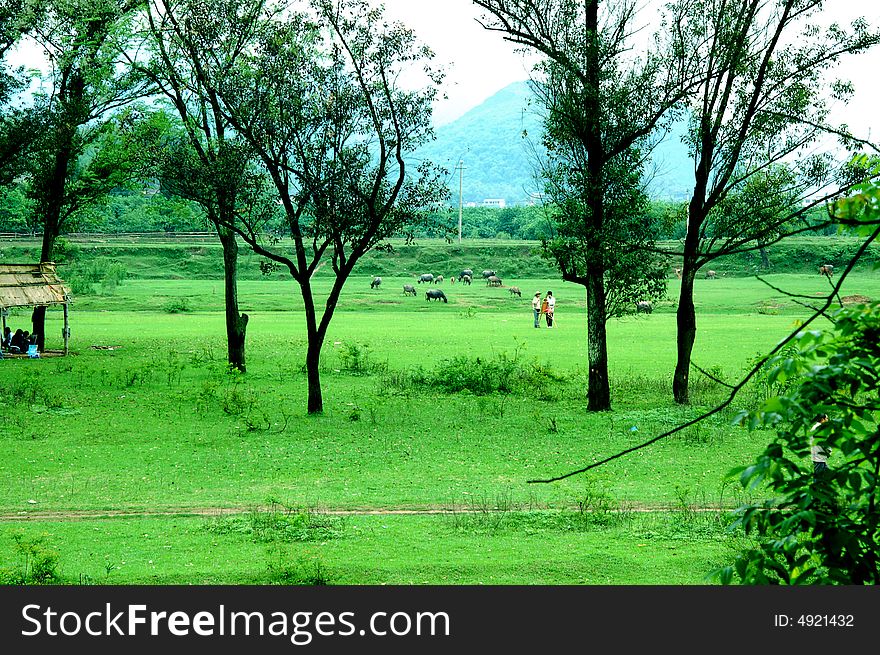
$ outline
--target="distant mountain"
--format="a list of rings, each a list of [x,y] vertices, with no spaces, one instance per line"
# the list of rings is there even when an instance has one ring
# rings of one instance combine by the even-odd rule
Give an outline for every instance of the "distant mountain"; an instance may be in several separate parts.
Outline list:
[[[503,199],[507,205],[529,202],[531,194],[541,191],[534,177],[535,149],[542,155],[541,137],[542,127],[538,104],[525,81],[509,85],[457,119],[436,129],[436,139],[414,153],[412,160],[428,159],[450,171],[448,181],[454,204],[458,201],[459,181],[458,162],[463,161],[461,180],[463,202],[481,204],[488,199]],[[656,198],[682,198],[687,196],[692,188],[693,166],[680,139],[684,126],[678,124],[653,152],[654,175],[650,185],[651,195]]]
[[[540,143],[541,121],[530,102],[532,95],[527,82],[517,82],[504,88],[459,118],[436,129],[436,140],[414,153],[416,159],[428,159],[450,171],[449,186],[457,204],[459,195],[459,173],[455,170],[460,160],[464,167],[461,176],[463,202],[481,204],[486,199],[504,199],[507,204],[523,203],[529,199],[529,194],[538,191],[533,174],[533,159],[530,155],[530,142]]]

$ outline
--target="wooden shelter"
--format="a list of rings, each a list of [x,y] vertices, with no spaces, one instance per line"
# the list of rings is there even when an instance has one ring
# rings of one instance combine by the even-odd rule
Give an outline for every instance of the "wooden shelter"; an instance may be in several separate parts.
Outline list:
[[[69,353],[69,318],[68,305],[70,301],[70,291],[58,276],[53,261],[34,264],[12,264],[0,263],[0,316],[2,316],[2,326],[5,333],[8,309],[14,307],[28,307],[62,305],[63,309],[64,325],[62,333],[64,341],[64,355]]]

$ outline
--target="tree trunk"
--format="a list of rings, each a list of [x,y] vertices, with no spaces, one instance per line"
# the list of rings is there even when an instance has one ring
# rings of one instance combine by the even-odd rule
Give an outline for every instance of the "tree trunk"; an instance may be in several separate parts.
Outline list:
[[[586,284],[587,306],[587,341],[589,370],[588,381],[588,411],[609,411],[611,407],[611,401],[608,368],[605,299],[603,276],[589,269]]]
[[[44,229],[40,262],[51,262],[54,255],[54,247],[59,231],[60,214],[61,208],[59,203],[54,200],[50,200],[47,214],[44,218]],[[47,306],[36,306],[32,313],[32,334],[37,335],[37,346],[39,352],[43,352],[45,347],[45,321]],[[60,192],[56,189],[58,180],[53,180],[52,187],[52,193],[59,193],[60,198],[64,191],[64,182],[62,178],[60,186]]]
[[[62,215],[62,208],[65,196],[69,164],[73,156],[73,133],[65,132],[62,136],[62,144],[56,154],[51,177],[43,189],[45,206],[45,211],[43,217],[43,235],[40,262],[52,262],[54,255],[54,246],[61,229]],[[34,308],[32,315],[32,333],[37,335],[38,351],[43,352],[45,345],[45,326],[46,306]]]
[[[309,414],[323,413],[323,403],[319,369],[320,357],[320,353],[323,341],[317,332],[309,330],[308,337],[308,345],[306,359],[306,365],[308,385],[308,399],[307,410]]]
[[[246,372],[245,353],[245,347],[246,331],[249,318],[247,314],[240,314],[237,297],[237,267],[238,245],[234,232],[218,226],[217,231],[223,248],[224,266],[225,304],[227,340],[227,354],[228,364],[242,372]]]
[[[677,313],[677,361],[673,381],[673,393],[675,401],[680,404],[689,404],[689,376],[691,357],[696,335],[696,316],[693,296],[694,292],[694,282],[697,271],[691,258],[685,258],[682,269],[681,288]]]
[[[764,270],[770,270],[771,266],[766,247],[762,245],[759,249],[761,260],[761,268]]]

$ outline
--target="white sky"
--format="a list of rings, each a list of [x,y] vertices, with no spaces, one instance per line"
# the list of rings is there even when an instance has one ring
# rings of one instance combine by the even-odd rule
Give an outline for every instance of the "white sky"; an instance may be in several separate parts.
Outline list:
[[[486,31],[476,23],[478,8],[469,0],[370,0],[376,4],[384,4],[389,17],[401,21],[413,29],[421,40],[435,50],[437,64],[446,64],[447,73],[445,91],[448,99],[438,101],[435,107],[435,124],[440,125],[453,120],[512,82],[528,79],[531,66],[520,54],[515,53],[513,44],[503,40],[499,34]],[[880,79],[880,45],[867,52],[844,60],[836,70],[836,76],[851,80],[855,84],[856,94],[847,106],[833,110],[832,119],[849,125],[858,137],[880,139]],[[880,24],[880,2],[876,0],[837,0],[825,4],[824,14],[831,20],[847,25],[853,17],[864,16],[874,25]]]
[[[448,98],[437,102],[434,113],[435,125],[441,125],[455,119],[509,84],[529,79],[531,64],[523,55],[514,52],[514,44],[504,41],[501,35],[483,29],[475,20],[479,13],[478,8],[469,0],[370,0],[374,4],[384,4],[389,18],[400,21],[412,29],[420,40],[432,48],[436,55],[435,63],[443,67],[447,74],[443,91]]]
[[[399,20],[413,29],[420,39],[435,51],[437,64],[445,68],[447,75],[443,89],[446,99],[438,100],[435,106],[435,125],[441,125],[450,122],[512,82],[528,79],[534,56],[526,58],[498,34],[483,29],[475,20],[480,13],[470,0],[369,0],[375,4],[384,4],[389,18]],[[880,139],[880,80],[880,45],[868,52],[842,61],[837,70],[839,76],[854,82],[856,94],[847,107],[841,107],[832,114],[832,120],[848,124],[858,137]],[[838,0],[825,3],[824,15],[847,25],[850,18],[863,15],[874,25],[880,24],[877,0]],[[39,49],[27,48],[12,61],[38,67]],[[646,6],[658,0],[643,0]]]

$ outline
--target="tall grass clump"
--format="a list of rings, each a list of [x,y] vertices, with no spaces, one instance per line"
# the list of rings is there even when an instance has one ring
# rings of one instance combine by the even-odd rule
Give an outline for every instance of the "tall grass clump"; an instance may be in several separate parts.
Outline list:
[[[568,377],[539,362],[521,362],[516,356],[500,353],[491,358],[460,355],[440,361],[434,368],[429,369],[419,366],[402,371],[389,372],[383,379],[383,386],[405,391],[428,388],[441,393],[451,394],[464,392],[479,396],[517,393],[536,396],[544,400],[557,400],[570,385]]]
[[[258,543],[288,543],[324,541],[341,538],[345,530],[344,518],[319,514],[311,509],[289,505],[277,500],[271,500],[267,509],[255,509],[246,515],[227,517],[213,520],[206,524],[205,529],[213,534],[228,535],[244,535]]]
[[[11,533],[13,556],[17,563],[9,567],[0,568],[0,585],[44,585],[57,583],[59,579],[57,569],[59,554],[47,544],[47,536],[29,537],[24,532],[17,530]]]
[[[367,375],[375,373],[384,373],[387,369],[387,363],[377,362],[373,359],[371,347],[367,344],[351,343],[343,344],[338,354],[341,370],[349,374],[356,375]]]

